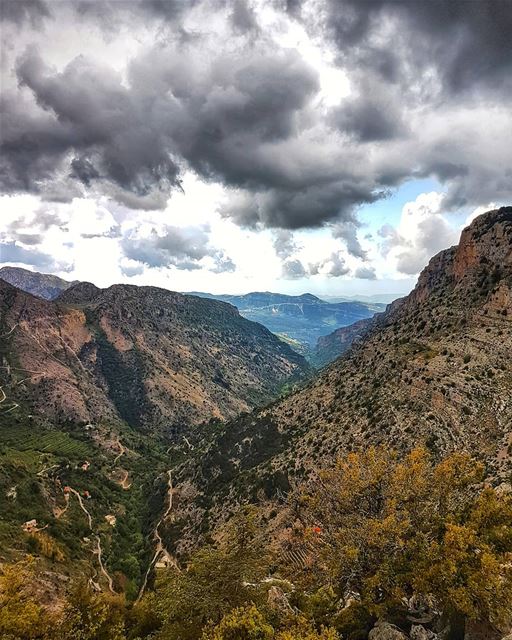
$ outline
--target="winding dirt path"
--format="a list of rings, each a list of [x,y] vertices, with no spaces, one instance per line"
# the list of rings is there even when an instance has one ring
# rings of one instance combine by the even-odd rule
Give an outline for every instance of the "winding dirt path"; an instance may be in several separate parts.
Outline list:
[[[98,557],[98,563],[101,571],[106,578],[109,586],[109,590],[113,593],[115,593],[113,586],[113,582],[112,578],[106,569],[103,563],[101,541],[98,534],[94,533],[92,523],[92,516],[85,506],[82,498],[78,491],[71,487],[69,487],[69,491],[77,497],[80,507],[86,515],[88,520],[90,530],[95,536],[97,544],[96,548],[92,553]],[[95,587],[100,586],[91,579],[90,583]]]
[[[116,443],[115,441],[115,443],[118,447],[119,452],[114,459],[113,464],[115,465],[120,458],[126,453],[126,449],[121,442],[119,437],[118,435]]]
[[[19,404],[15,402],[9,408],[1,412],[4,414],[10,413],[12,411],[18,408]],[[2,398],[0,400],[0,404],[2,404],[7,400],[7,396],[4,391],[2,386],[0,386],[0,393],[2,394]],[[1,408],[4,409],[4,407]]]
[[[120,470],[123,472],[123,477],[118,481],[120,485],[124,490],[128,490],[131,486],[131,482],[129,480],[129,472],[123,469],[124,470]]]
[[[167,508],[157,523],[154,530],[153,539],[157,542],[154,554],[149,564],[139,593],[135,602],[139,602],[143,595],[146,588],[150,572],[157,561],[161,556],[165,557],[168,561],[176,570],[180,571],[179,565],[173,555],[166,549],[160,534],[159,529],[161,525],[168,517],[172,511],[173,501],[173,493],[172,474],[170,469],[167,472],[168,479],[167,486]]]
[[[101,571],[106,578],[108,583],[109,589],[112,593],[115,593],[113,586],[113,582],[112,578],[106,569],[103,563],[102,558],[102,550],[101,543],[99,535],[96,534],[97,546],[96,550],[94,552],[98,557],[98,562]]]

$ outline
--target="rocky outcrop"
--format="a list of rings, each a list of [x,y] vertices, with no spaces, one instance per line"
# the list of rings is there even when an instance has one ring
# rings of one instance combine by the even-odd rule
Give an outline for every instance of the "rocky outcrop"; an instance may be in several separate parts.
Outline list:
[[[436,640],[441,637],[432,631],[420,625],[412,625],[409,635],[410,640]]]
[[[383,621],[379,621],[375,626],[369,633],[368,640],[408,640],[407,635],[404,633],[397,627],[387,622]]]

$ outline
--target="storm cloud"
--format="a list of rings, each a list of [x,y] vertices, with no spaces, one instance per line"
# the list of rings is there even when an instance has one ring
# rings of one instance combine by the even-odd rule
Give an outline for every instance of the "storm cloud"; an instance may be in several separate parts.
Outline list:
[[[53,4],[40,0],[5,1],[1,4],[6,38],[3,74],[0,185],[3,193],[34,193],[46,201],[65,202],[81,196],[106,197],[131,210],[163,210],[173,193],[180,191],[184,173],[190,170],[203,181],[222,184],[228,195],[218,212],[241,227],[290,231],[326,226],[354,258],[365,261],[367,254],[359,242],[357,212],[362,205],[374,203],[408,180],[435,177],[444,191],[442,206],[447,211],[479,206],[492,200],[507,201],[512,195],[511,99],[512,95],[512,3],[508,0],[366,0],[297,0],[283,4],[269,1],[149,0],[140,1],[76,0]],[[209,254],[200,229],[194,239],[180,236],[170,225],[170,234],[123,238],[123,251],[143,263],[193,269],[208,255],[221,270],[234,268],[229,259]],[[305,31],[322,50],[332,52],[332,65],[347,81],[347,92],[333,104],[326,101],[321,73],[301,50],[282,37],[284,21]],[[73,55],[51,49],[52,34],[64,34],[79,22],[85,22],[96,43],[109,42],[111,55],[99,55],[92,43]],[[312,271],[295,260],[293,239],[283,235],[274,244],[288,278]],[[428,222],[423,221],[425,241],[416,260],[405,246],[401,268],[408,274],[430,249]],[[340,256],[331,260],[331,276],[345,271]],[[359,273],[372,274],[365,265]]]

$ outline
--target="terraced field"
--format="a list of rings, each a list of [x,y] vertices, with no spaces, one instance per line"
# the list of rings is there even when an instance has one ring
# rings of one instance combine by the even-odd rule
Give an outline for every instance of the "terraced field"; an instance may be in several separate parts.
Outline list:
[[[67,433],[60,431],[46,431],[37,429],[35,430],[27,425],[9,425],[0,427],[0,452],[4,446],[19,451],[32,451],[50,454],[71,459],[78,459],[90,457],[92,454],[92,449],[88,444],[74,438]]]

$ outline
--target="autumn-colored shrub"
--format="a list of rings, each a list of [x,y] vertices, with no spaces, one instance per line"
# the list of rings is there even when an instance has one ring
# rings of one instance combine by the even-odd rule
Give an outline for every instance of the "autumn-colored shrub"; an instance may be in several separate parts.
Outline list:
[[[301,526],[292,543],[307,555],[310,569],[301,573],[303,587],[330,586],[344,603],[355,599],[367,614],[374,617],[406,614],[406,602],[414,595],[433,599],[435,606],[447,615],[500,623],[509,622],[512,609],[512,501],[510,497],[498,495],[490,486],[482,489],[483,469],[466,454],[455,453],[436,465],[425,448],[418,448],[402,458],[383,449],[374,448],[362,453],[353,453],[340,460],[333,470],[319,472],[317,479],[299,496]]]

